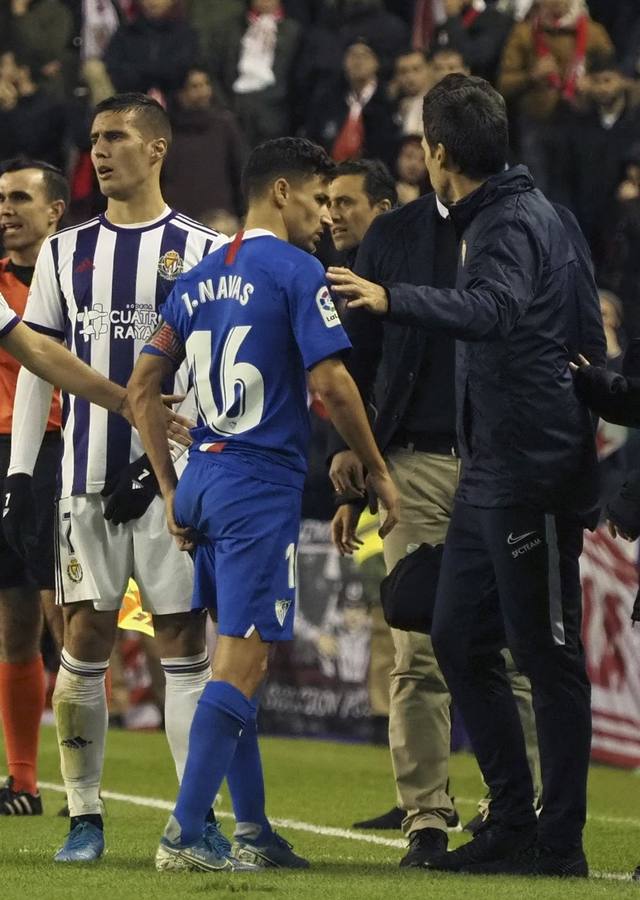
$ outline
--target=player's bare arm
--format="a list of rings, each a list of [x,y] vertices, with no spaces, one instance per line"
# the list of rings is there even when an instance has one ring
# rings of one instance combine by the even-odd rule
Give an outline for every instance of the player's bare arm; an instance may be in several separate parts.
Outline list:
[[[120,413],[131,422],[133,421],[125,389],[109,380],[87,365],[58,342],[40,334],[22,323],[18,323],[2,340],[3,347],[34,374],[67,392],[78,395],[111,411]]]
[[[310,385],[313,391],[319,394],[335,426],[345,441],[357,455],[368,472],[367,482],[387,511],[386,518],[380,530],[380,536],[384,537],[389,533],[398,521],[398,495],[373,436],[362,400],[354,381],[341,361],[334,357],[319,362],[310,372]],[[337,490],[341,489],[340,484],[334,484]]]
[[[81,396],[95,404],[122,415],[133,425],[135,424],[126,389],[104,377],[73,354],[58,341],[42,335],[19,322],[10,332],[0,339],[4,348],[10,353],[27,369],[37,376],[69,393]],[[170,404],[178,402],[184,398],[175,394],[161,397],[165,435],[184,446],[188,446],[190,442],[189,429],[190,421],[171,410]]]
[[[161,388],[163,380],[175,371],[174,363],[166,356],[159,356],[142,353],[139,357],[127,387],[128,398],[140,437],[157,479],[159,487],[165,502],[168,527],[180,550],[191,550],[195,546],[191,529],[180,528],[175,521],[173,506],[177,477],[169,446]]]

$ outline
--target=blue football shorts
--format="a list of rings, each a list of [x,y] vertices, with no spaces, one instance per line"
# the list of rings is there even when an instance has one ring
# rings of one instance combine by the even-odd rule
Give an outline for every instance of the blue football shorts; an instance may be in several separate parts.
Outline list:
[[[219,634],[235,637],[249,637],[255,629],[265,642],[292,640],[295,605],[295,562],[300,523],[302,492],[297,489],[266,482],[234,471],[210,458],[193,453],[179,481],[175,498],[175,517],[179,525],[195,529],[200,537],[194,556],[194,574],[193,609],[211,608],[216,611]]]

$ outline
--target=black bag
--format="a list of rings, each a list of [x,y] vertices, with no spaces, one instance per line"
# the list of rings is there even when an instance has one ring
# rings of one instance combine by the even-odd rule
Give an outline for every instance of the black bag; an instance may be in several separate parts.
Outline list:
[[[381,582],[380,593],[385,621],[392,627],[401,630],[429,634],[431,630],[439,575],[443,549],[443,543],[435,546],[423,542],[418,548],[400,560],[389,574]]]

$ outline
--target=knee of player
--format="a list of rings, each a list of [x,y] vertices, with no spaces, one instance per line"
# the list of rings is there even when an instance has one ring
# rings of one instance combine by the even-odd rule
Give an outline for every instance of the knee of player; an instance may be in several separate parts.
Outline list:
[[[106,613],[96,613],[92,610],[88,615],[74,615],[65,617],[64,632],[64,648],[76,659],[89,662],[94,661],[101,661],[109,658],[113,648],[115,637],[116,618]]]
[[[243,659],[240,658],[222,665],[214,665],[214,679],[228,682],[238,689],[250,700],[255,695],[266,676],[268,669],[268,655],[265,651],[264,655],[255,653],[249,654]]]
[[[153,621],[158,650],[160,657],[181,658],[195,656],[203,651],[205,647],[205,635],[206,615],[203,611],[154,616]]]

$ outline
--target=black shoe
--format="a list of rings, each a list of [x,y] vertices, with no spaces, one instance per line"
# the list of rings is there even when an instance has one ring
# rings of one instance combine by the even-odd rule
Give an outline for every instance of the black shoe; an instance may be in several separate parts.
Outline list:
[[[477,874],[497,874],[523,876],[561,877],[576,877],[587,878],[589,873],[587,860],[581,847],[562,852],[538,844],[534,844],[523,852],[515,854],[510,858],[476,865],[472,868],[467,868],[462,871]]]
[[[632,876],[632,880],[640,882],[640,864],[635,870]]]
[[[452,812],[444,817],[447,827],[448,832],[461,832],[463,829],[458,811],[455,806],[455,798],[451,797],[452,808],[453,806]]]
[[[4,786],[0,788],[0,815],[11,816],[31,816],[42,815],[43,810],[41,797],[39,793],[34,795],[23,791],[17,791],[13,789],[14,780],[13,776],[9,776]]]
[[[354,823],[352,827],[358,829],[370,830],[374,829],[381,830],[392,830],[401,829],[402,823],[406,815],[405,811],[397,807],[395,807],[385,813],[375,818]]]
[[[446,832],[436,828],[423,828],[412,832],[409,837],[409,849],[407,853],[400,861],[400,867],[421,867],[440,856],[446,853],[448,844],[448,837]]]
[[[427,867],[444,871],[472,873],[486,864],[512,860],[516,856],[532,846],[536,841],[537,823],[520,828],[509,828],[488,819],[478,830],[471,841],[453,851],[446,853],[427,864]]]

